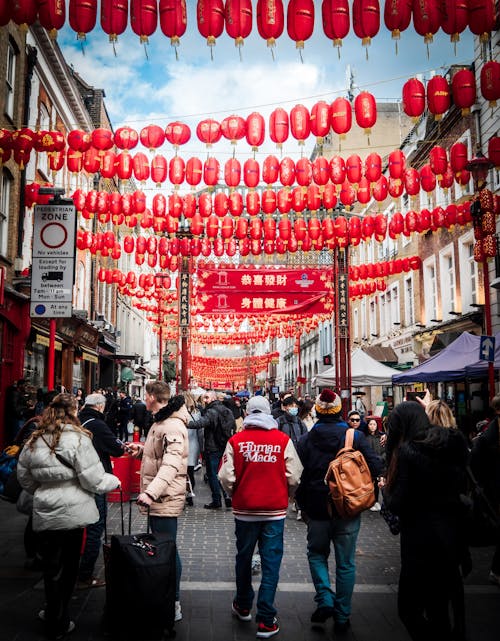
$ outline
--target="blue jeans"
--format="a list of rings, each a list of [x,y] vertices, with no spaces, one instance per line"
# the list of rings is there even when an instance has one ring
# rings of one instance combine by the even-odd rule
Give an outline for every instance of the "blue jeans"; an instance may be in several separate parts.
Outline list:
[[[284,519],[269,521],[243,521],[235,518],[235,528],[237,552],[236,557],[236,593],[235,602],[243,609],[251,609],[254,596],[251,567],[253,553],[258,542],[261,559],[262,578],[258,593],[256,621],[271,625],[277,612],[274,606],[275,595],[279,579],[279,574],[283,551],[283,545]]]
[[[150,516],[150,521],[151,531],[155,534],[169,534],[176,543],[177,527],[177,517],[166,517]],[[182,564],[176,545],[176,583],[175,598],[178,602],[180,598],[180,583],[182,571]]]
[[[79,577],[79,581],[86,581],[92,578],[96,562],[99,556],[106,519],[107,513],[107,505],[106,495],[95,495],[95,500],[99,513],[99,521],[86,527],[86,539],[84,551],[80,560]]]
[[[222,505],[221,492],[224,498],[227,498],[227,495],[220,485],[217,475],[221,458],[224,452],[220,451],[215,452],[209,452],[205,454],[207,478],[212,495],[212,502],[218,505]]]
[[[356,544],[360,526],[360,515],[350,519],[333,519],[328,521],[310,520],[307,525],[308,559],[311,575],[316,591],[315,601],[319,607],[334,607],[334,619],[342,624],[349,618],[351,611],[351,602],[355,581],[355,556]],[[328,564],[331,542],[333,542],[336,566],[335,593],[331,588]]]

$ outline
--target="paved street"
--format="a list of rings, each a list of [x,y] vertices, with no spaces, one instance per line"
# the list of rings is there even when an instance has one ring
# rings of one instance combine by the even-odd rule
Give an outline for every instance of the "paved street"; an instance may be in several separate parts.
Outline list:
[[[229,509],[216,512],[204,510],[203,505],[208,499],[208,489],[198,471],[195,506],[187,509],[179,521],[178,543],[183,563],[181,597],[184,619],[177,626],[177,641],[244,641],[255,638],[256,624],[239,622],[231,616],[230,607],[234,586],[234,520]],[[342,639],[360,641],[410,641],[399,621],[396,610],[396,596],[399,565],[399,538],[392,536],[378,513],[366,512],[363,517],[357,556],[357,583],[353,601],[352,630]],[[39,586],[40,574],[24,570],[23,531],[26,517],[17,513],[14,506],[0,501],[0,641],[38,641],[43,639],[41,623],[35,615],[43,605],[43,590]],[[285,529],[285,552],[277,601],[281,630],[277,638],[289,641],[324,641],[334,638],[331,623],[324,630],[312,629],[308,619],[314,608],[313,595],[305,551],[305,526],[290,510]],[[488,584],[487,577],[492,549],[473,550],[474,568],[466,583],[466,606],[469,631],[468,641],[498,641],[500,626],[500,590]],[[75,641],[101,641],[100,619],[104,600],[104,588],[75,592],[71,611],[77,627],[70,638]],[[117,504],[110,504],[109,532],[119,532],[119,510]],[[142,531],[145,524],[133,505],[133,531]],[[134,612],[134,603],[124,604],[124,616],[147,616],[140,612]],[[258,587],[259,577],[255,577],[254,587]],[[102,561],[97,569],[102,576]]]

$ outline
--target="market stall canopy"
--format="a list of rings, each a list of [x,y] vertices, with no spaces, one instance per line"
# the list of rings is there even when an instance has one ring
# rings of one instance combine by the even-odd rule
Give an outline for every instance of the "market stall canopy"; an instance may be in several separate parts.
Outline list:
[[[362,387],[380,385],[392,385],[393,369],[380,363],[367,354],[361,348],[357,348],[352,354],[351,359],[351,383],[353,387]],[[335,372],[335,366],[332,367],[320,373],[313,379],[312,384],[315,386],[332,386],[336,385]]]
[[[488,367],[488,362],[479,359],[481,337],[464,331],[460,336],[437,354],[416,367],[394,375],[392,380],[394,384],[402,384],[418,382],[439,382],[482,377],[487,375]],[[494,369],[500,369],[500,333],[496,335]]]

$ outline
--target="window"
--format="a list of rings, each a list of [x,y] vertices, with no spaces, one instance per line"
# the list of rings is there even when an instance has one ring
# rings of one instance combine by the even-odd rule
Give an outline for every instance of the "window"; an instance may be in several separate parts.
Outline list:
[[[359,310],[354,308],[353,313],[353,339],[358,340],[359,338]]]
[[[400,323],[399,293],[399,287],[396,283],[390,290],[391,299],[390,297],[390,309],[389,328],[389,332],[392,328],[392,325]]]
[[[462,306],[462,311],[467,311],[472,304],[478,303],[478,266],[474,258],[474,240],[471,232],[462,242],[460,253],[460,283]]]
[[[377,320],[376,307],[376,303],[375,299],[370,300],[369,315],[370,334],[373,336],[377,334]]]
[[[430,259],[432,260],[424,264],[424,279],[425,305],[426,317],[427,321],[438,318],[437,299],[437,283],[436,266],[434,262],[434,258]]]
[[[415,314],[413,280],[413,276],[408,276],[410,277],[405,278],[404,284],[405,300],[405,321],[407,326],[412,326],[415,322]]]
[[[455,268],[455,264],[452,247],[448,247],[441,253],[440,258],[441,286],[441,290],[442,310],[444,318],[449,317],[450,313],[457,311],[456,290]]]
[[[8,245],[7,247],[8,239],[9,213],[11,188],[13,180],[11,173],[4,169],[1,176],[0,193],[0,255],[7,256]]]
[[[14,117],[14,100],[16,76],[17,51],[13,43],[9,41],[7,52],[6,81],[5,112],[12,120]]]

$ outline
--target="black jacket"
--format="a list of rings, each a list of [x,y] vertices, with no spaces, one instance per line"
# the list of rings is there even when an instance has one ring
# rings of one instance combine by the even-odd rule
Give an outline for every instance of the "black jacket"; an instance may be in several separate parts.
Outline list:
[[[204,451],[208,453],[215,452],[223,452],[228,440],[234,433],[236,429],[236,424],[232,411],[221,402],[216,400],[206,406],[201,418],[188,424],[188,429],[204,429]]]
[[[485,431],[473,440],[471,459],[471,468],[478,482],[485,491],[490,500],[496,504],[500,504],[500,441],[499,426],[497,417],[489,423]]]
[[[146,404],[142,401],[136,401],[133,406],[131,412],[131,420],[133,421],[134,425],[142,429],[151,424],[152,418],[151,413],[147,411]]]
[[[300,507],[309,517],[315,520],[330,520],[331,516],[328,509],[328,487],[324,481],[328,466],[345,444],[345,434],[348,426],[341,418],[325,415],[320,418],[309,432],[300,438],[297,447],[297,451],[304,468],[296,497]],[[369,448],[365,435],[355,430],[353,446],[363,454],[373,477],[380,475],[383,467],[381,459]]]
[[[104,420],[104,415],[100,412],[90,407],[84,406],[78,417],[82,426],[93,434],[93,445],[97,452],[106,472],[112,473],[112,468],[110,456],[119,457],[123,455],[124,451],[121,445],[118,444],[115,436]]]
[[[290,437],[295,447],[297,446],[298,441],[301,436],[307,433],[307,429],[303,421],[297,416],[293,416],[285,411],[282,415],[277,418],[278,428]]]

